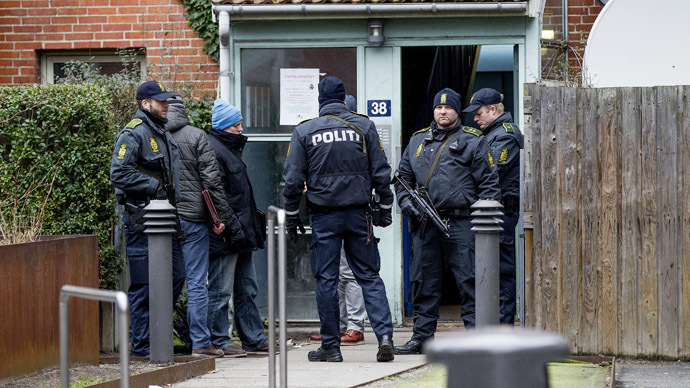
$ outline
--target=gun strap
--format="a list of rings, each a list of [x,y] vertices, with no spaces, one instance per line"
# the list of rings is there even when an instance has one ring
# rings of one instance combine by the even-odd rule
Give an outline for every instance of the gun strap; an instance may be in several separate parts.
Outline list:
[[[438,149],[437,154],[431,167],[426,181],[424,187],[426,191],[428,191],[429,185],[433,172],[435,169],[437,165],[443,150],[457,131],[457,130],[452,133],[448,135],[446,139]]]
[[[140,165],[137,165],[137,169],[141,171],[143,173],[155,179],[161,183],[162,184],[163,184],[163,180],[156,174],[151,171]]]
[[[329,114],[330,115],[325,115],[327,116],[335,119],[345,124],[355,131],[358,135],[362,137],[363,141],[363,153],[367,154],[366,140],[362,131],[354,125],[346,120],[343,119],[337,116]]]

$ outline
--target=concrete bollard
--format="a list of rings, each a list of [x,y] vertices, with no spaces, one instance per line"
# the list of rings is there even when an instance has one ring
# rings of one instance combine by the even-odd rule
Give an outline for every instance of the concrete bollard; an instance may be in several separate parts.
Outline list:
[[[437,338],[424,344],[424,350],[428,362],[438,362],[447,365],[447,388],[469,387],[474,388],[549,388],[546,363],[567,357],[570,353],[567,341],[559,335],[530,329],[507,327],[495,327],[469,331],[449,337]]]
[[[477,328],[485,327],[493,325],[499,325],[500,321],[499,286],[500,282],[499,253],[499,233],[503,230],[500,226],[503,214],[500,210],[503,206],[499,202],[492,200],[479,200],[472,205],[472,230],[475,234],[475,319]]]
[[[176,220],[175,209],[167,200],[153,200],[144,208],[146,212],[144,216],[146,228],[144,232],[148,235],[149,269],[149,315],[150,337],[150,364],[172,364],[174,355],[173,336],[172,274],[172,235],[175,231]]]

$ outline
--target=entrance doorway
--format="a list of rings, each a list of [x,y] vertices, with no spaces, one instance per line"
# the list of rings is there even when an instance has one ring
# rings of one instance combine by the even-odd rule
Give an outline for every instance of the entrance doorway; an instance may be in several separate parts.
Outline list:
[[[406,147],[413,133],[429,126],[433,119],[433,98],[438,91],[447,87],[460,93],[463,107],[467,106],[474,91],[484,87],[492,87],[502,92],[505,96],[504,102],[508,111],[514,107],[513,100],[514,61],[513,46],[487,46],[483,51],[481,46],[470,45],[466,46],[444,46],[402,47],[401,52],[401,75],[402,115],[401,132],[402,150]],[[459,291],[450,271],[443,271],[441,305],[439,310],[441,322],[461,322]],[[405,319],[412,318],[412,301],[415,290],[411,286],[409,270],[412,237],[408,230],[406,217],[403,216],[404,308]],[[462,125],[477,127],[470,114],[461,115]]]

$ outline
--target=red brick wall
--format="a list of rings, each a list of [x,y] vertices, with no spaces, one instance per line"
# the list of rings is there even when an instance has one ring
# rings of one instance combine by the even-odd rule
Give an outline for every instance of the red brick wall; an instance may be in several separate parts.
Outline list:
[[[42,51],[65,49],[75,50],[102,49],[114,49],[122,47],[145,48],[147,61],[147,75],[149,79],[157,79],[168,85],[175,85],[184,82],[194,96],[201,96],[205,93],[215,94],[218,72],[218,64],[202,51],[203,41],[187,24],[184,8],[179,0],[0,0],[0,86],[41,83],[40,59]]]
[[[543,25],[543,29],[555,29],[557,33],[554,40],[562,41],[567,39],[569,48],[568,56],[569,60],[568,62],[570,75],[573,79],[578,79],[581,73],[582,59],[584,55],[584,51],[589,33],[597,17],[603,8],[601,4],[598,0],[546,0],[544,12]],[[562,12],[561,3],[567,1],[568,7],[568,28],[567,35],[564,40],[564,34],[562,30]],[[548,66],[549,57],[554,52],[549,52],[543,58],[543,66]],[[555,78],[551,76],[547,78]]]

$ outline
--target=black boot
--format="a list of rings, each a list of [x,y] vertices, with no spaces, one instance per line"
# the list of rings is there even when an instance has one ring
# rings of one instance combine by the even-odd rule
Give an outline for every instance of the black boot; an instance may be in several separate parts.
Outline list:
[[[325,350],[321,347],[314,351],[310,351],[308,354],[308,361],[316,361],[339,362],[343,361],[342,355],[339,348],[337,347],[329,350]]]
[[[412,339],[402,346],[396,346],[393,352],[397,355],[405,355],[422,354],[422,342]]]
[[[380,340],[379,345],[377,356],[377,362],[386,362],[394,360],[394,348],[393,341],[389,335],[383,335]]]

